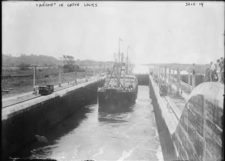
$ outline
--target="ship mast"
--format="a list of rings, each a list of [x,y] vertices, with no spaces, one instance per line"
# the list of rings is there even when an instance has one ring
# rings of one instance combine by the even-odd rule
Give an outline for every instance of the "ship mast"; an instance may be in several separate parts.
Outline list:
[[[118,52],[119,56],[119,61],[117,67],[117,71],[118,71],[117,76],[118,80],[117,83],[118,87],[121,83],[120,84],[121,70],[122,65],[121,67],[122,64],[121,59],[120,47],[120,43],[122,40],[123,39],[119,38],[119,43],[118,41],[119,45],[118,43],[119,47],[118,50],[119,54]]]
[[[126,62],[126,74],[128,74],[128,50],[130,47],[128,45],[127,49],[127,53]]]
[[[122,40],[123,39],[119,38],[118,46],[119,45],[118,51],[119,59],[119,63],[122,63],[122,56],[120,50],[120,43]]]

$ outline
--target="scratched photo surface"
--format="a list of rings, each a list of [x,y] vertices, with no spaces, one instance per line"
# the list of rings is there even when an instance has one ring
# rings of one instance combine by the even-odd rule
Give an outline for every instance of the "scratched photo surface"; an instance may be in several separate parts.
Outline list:
[[[224,64],[224,2],[208,2],[193,1],[189,2],[105,1],[44,1],[3,1],[2,6],[2,131],[2,160],[12,160],[16,158],[28,160],[35,159],[67,161],[82,161],[86,160],[101,161],[209,161],[223,160],[223,134]]]

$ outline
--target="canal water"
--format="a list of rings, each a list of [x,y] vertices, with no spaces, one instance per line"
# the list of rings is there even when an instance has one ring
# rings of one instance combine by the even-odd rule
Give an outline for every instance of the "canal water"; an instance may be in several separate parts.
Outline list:
[[[149,95],[149,90],[148,86],[139,86],[138,91],[138,96],[136,102],[136,104],[131,107],[131,110],[124,113],[112,114],[99,114],[98,109],[98,105],[94,104],[86,107],[79,114],[75,114],[66,120],[53,130],[51,134],[45,139],[49,140],[47,144],[33,146],[33,148],[29,150],[29,158],[49,158],[64,161],[80,161],[84,160],[107,161],[120,161],[129,160],[141,161],[139,160],[148,161],[162,161],[163,159],[153,109]]]

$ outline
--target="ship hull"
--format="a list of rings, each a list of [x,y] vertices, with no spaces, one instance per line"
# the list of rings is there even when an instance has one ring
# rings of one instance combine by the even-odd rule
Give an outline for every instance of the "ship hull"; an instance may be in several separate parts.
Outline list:
[[[132,91],[124,91],[112,89],[106,89],[108,90],[98,91],[98,96],[99,112],[113,113],[126,112],[130,111],[131,106],[135,103],[137,96],[137,89],[136,89]]]

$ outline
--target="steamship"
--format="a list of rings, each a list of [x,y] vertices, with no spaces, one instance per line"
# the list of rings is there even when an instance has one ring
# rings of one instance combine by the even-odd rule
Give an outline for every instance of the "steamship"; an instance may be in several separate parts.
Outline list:
[[[135,75],[131,74],[132,73],[128,71],[128,60],[125,64],[122,60],[124,59],[121,59],[121,61],[114,63],[113,67],[111,71],[107,76],[104,83],[103,87],[98,88],[98,96],[99,112],[106,112],[110,113],[125,112],[129,110],[131,106],[135,103],[137,97],[138,87],[138,81]]]

